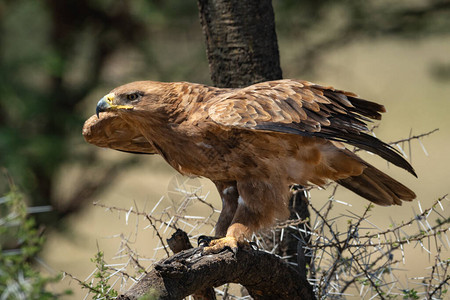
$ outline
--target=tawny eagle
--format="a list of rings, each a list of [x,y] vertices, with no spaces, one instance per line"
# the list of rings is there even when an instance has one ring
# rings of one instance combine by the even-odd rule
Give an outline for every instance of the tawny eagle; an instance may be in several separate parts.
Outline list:
[[[411,190],[366,162],[345,147],[344,143],[372,152],[415,175],[414,169],[395,149],[368,133],[367,122],[371,119],[381,119],[381,113],[386,111],[382,105],[362,99],[352,93],[299,80],[280,80],[255,84],[244,88],[232,89],[219,88],[185,82],[168,83],[149,81],[134,82],[115,88],[98,102],[96,112],[84,125],[83,134],[87,142],[102,147],[137,153],[159,154],[177,171],[185,175],[206,177],[214,182],[223,201],[223,208],[216,226],[216,236],[221,238],[212,241],[210,251],[216,251],[226,246],[235,247],[253,232],[288,216],[288,203],[291,185],[299,184],[303,186],[322,185],[330,181],[334,181],[378,205],[391,205],[413,200],[416,196]]]

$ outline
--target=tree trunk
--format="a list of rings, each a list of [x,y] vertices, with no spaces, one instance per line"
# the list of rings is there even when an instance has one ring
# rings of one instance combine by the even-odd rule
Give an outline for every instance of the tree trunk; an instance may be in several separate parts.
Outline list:
[[[200,18],[207,44],[207,54],[210,68],[211,78],[215,86],[232,88],[247,86],[258,82],[281,79],[282,73],[280,66],[277,39],[275,30],[274,15],[271,0],[198,0]]]

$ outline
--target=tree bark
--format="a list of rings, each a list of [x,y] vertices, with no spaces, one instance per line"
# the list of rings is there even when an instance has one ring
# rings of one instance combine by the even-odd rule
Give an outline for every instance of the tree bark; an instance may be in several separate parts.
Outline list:
[[[154,269],[149,273],[124,295],[119,296],[118,299],[125,300],[133,300],[145,296],[149,299],[181,299],[200,290],[206,290],[212,286],[219,286],[230,282],[242,284],[253,298],[257,300],[282,299],[315,299],[313,291],[306,279],[299,275],[298,271],[276,256],[262,251],[241,249],[234,253],[230,251],[224,251],[218,254],[210,255],[202,255],[202,248],[193,248],[181,252],[171,257],[162,260],[156,264]]]
[[[187,233],[182,230],[177,229],[170,239],[167,239],[168,245],[175,255],[176,254],[184,250],[192,249],[193,247],[190,242]],[[201,290],[197,290],[193,295],[194,300],[216,300],[215,290],[211,287],[206,288]]]
[[[246,1],[236,0],[198,0],[200,18],[206,41],[211,78],[215,86],[232,88],[247,86],[258,82],[281,79],[282,73],[280,66],[277,39],[275,30],[274,15],[271,0],[250,0]]]

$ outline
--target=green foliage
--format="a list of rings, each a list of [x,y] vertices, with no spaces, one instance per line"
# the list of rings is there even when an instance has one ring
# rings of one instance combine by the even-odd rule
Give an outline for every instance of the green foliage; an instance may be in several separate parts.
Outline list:
[[[403,290],[403,299],[418,299],[421,298],[417,295],[417,291],[413,289],[409,290]]]
[[[107,265],[104,259],[104,254],[102,251],[98,251],[95,256],[95,257],[91,259],[91,262],[95,263],[97,270],[92,277],[96,280],[89,282],[79,282],[83,288],[88,289],[91,294],[93,294],[93,299],[114,299],[118,296],[118,292],[112,288],[112,287],[109,283],[112,271]]]
[[[46,286],[50,283],[60,280],[60,276],[50,277],[43,276],[34,266],[35,258],[41,250],[44,240],[36,228],[34,219],[28,215],[26,205],[21,194],[13,187],[11,191],[0,199],[0,299],[58,299],[58,295],[46,290]],[[65,293],[70,295],[70,290]]]

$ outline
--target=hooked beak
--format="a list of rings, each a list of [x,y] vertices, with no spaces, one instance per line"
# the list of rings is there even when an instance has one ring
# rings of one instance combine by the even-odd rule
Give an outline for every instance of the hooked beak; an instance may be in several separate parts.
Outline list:
[[[113,103],[115,98],[115,93],[111,93],[106,95],[102,98],[100,100],[97,104],[96,109],[96,114],[99,119],[99,116],[100,112],[104,112],[112,110],[123,109],[132,110],[134,107],[130,105],[116,105]]]

